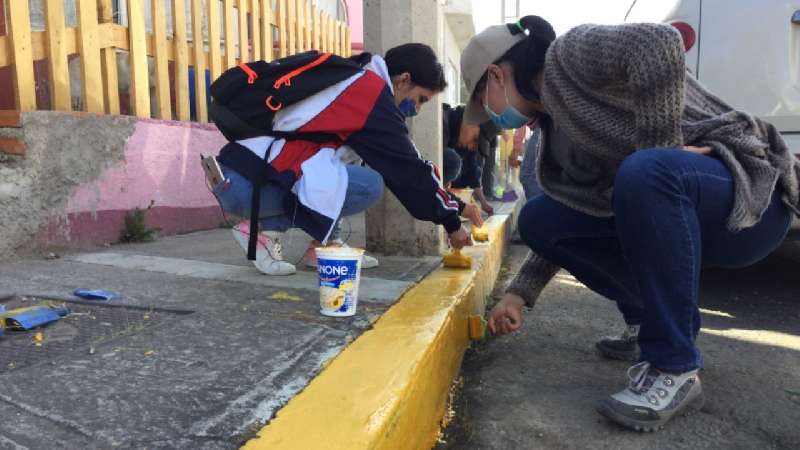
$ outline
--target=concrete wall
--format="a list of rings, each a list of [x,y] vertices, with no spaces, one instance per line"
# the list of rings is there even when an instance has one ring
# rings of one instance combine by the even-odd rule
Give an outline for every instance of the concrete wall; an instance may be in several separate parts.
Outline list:
[[[162,228],[161,234],[172,234],[217,227],[223,221],[216,201],[207,189],[199,162],[199,154],[215,154],[226,141],[213,125],[134,118],[125,116],[96,116],[79,113],[31,112],[22,115],[20,129],[0,129],[0,135],[13,135],[25,145],[24,155],[2,158],[0,165],[0,257],[11,257],[15,252],[53,246],[81,247],[118,241],[125,214],[136,207],[143,208],[153,204],[146,216],[148,226]]]
[[[429,45],[441,56],[443,45],[443,14],[439,0],[364,0],[364,30],[365,50],[372,53],[383,54],[392,47],[409,42],[420,42]],[[388,190],[383,199],[367,211],[366,218],[367,249],[389,254],[428,255],[438,254],[443,250],[444,240],[443,228],[430,223],[415,220]],[[442,123],[441,96],[436,96],[422,108],[418,115],[407,121],[411,136],[423,157],[441,167],[442,157]]]
[[[447,91],[443,94],[444,96],[443,101],[447,102],[454,106],[464,101],[460,97],[461,76],[460,71],[460,56],[461,50],[451,27],[448,21],[443,19],[444,41],[444,51],[441,59],[444,66],[447,77],[448,85]]]

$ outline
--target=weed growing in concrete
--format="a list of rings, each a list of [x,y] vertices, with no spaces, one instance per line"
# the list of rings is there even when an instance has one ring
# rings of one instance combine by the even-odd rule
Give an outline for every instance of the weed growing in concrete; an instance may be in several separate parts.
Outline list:
[[[121,233],[120,241],[125,243],[140,242],[150,242],[158,238],[158,233],[161,229],[157,227],[151,228],[147,226],[145,219],[146,212],[153,207],[154,201],[151,200],[150,204],[143,210],[138,207],[127,213],[124,219],[124,226]]]

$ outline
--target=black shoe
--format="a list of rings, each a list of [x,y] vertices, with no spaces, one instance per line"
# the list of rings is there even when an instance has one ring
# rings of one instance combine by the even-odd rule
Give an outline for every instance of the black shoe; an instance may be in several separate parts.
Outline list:
[[[620,336],[612,337],[605,337],[596,343],[596,348],[601,355],[607,358],[626,361],[638,361],[640,354],[640,350],[638,344],[639,325],[628,325]]]

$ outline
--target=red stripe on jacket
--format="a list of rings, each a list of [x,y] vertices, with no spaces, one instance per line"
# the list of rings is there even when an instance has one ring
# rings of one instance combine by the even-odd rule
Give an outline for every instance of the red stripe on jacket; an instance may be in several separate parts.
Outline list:
[[[303,162],[311,158],[322,148],[337,148],[342,145],[349,135],[363,128],[369,115],[372,111],[385,84],[384,80],[372,71],[367,70],[364,74],[349,86],[329,105],[315,117],[297,130],[299,132],[320,132],[336,134],[339,138],[339,142],[320,143],[300,140],[287,141],[278,156],[270,163],[278,172],[292,170],[298,178],[302,174],[301,166]]]
[[[343,91],[327,108],[307,123],[297,130],[301,132],[328,132],[337,134],[343,142],[354,132],[361,130],[366,122],[386,84],[380,76],[368,69],[364,74]]]

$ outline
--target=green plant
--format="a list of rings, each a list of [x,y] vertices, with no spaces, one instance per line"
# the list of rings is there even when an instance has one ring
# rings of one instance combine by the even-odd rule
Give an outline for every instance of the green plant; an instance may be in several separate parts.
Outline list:
[[[143,210],[137,207],[133,210],[126,213],[124,220],[124,226],[121,232],[120,241],[128,243],[137,242],[148,242],[153,241],[158,237],[158,233],[161,229],[159,227],[151,228],[146,225],[145,216],[147,211],[153,207],[154,201],[151,200],[150,204]]]

